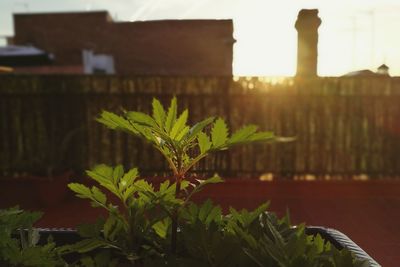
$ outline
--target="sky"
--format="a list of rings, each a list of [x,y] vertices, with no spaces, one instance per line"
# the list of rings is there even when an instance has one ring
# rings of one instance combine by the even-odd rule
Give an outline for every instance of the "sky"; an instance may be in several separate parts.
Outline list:
[[[400,0],[214,0],[56,0],[0,0],[0,36],[13,35],[12,13],[99,10],[107,10],[116,21],[156,20],[161,19],[233,19],[234,25],[234,37],[237,41],[234,46],[234,56],[233,69],[235,75],[252,76],[291,76],[296,73],[297,33],[294,26],[299,10],[303,8],[317,8],[322,22],[319,31],[319,43],[318,74],[322,76],[339,76],[351,71],[366,69],[376,70],[378,66],[384,63],[389,66],[391,75],[400,77]],[[0,40],[0,44],[4,44],[4,40]]]

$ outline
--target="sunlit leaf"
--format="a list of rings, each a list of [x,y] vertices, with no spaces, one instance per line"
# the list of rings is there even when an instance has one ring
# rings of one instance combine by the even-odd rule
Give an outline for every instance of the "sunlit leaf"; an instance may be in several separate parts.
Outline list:
[[[150,127],[157,127],[157,123],[154,121],[152,117],[144,113],[140,112],[131,111],[126,113],[126,117],[133,122],[139,124]]]
[[[92,196],[92,193],[90,189],[86,186],[82,184],[76,183],[69,183],[68,186],[70,189],[76,193],[77,193],[77,196],[81,198],[89,198],[89,200]]]
[[[124,173],[124,170],[122,165],[119,165],[114,168],[112,176],[113,180],[113,184],[117,184],[122,177]]]
[[[165,120],[166,116],[165,111],[162,105],[158,99],[154,98],[153,99],[152,103],[153,111],[153,117],[160,128],[163,128],[165,123]]]
[[[170,107],[169,107],[166,120],[165,127],[165,131],[169,134],[171,130],[173,125],[175,124],[177,113],[177,101],[176,97],[173,97],[171,101]]]
[[[200,132],[197,137],[198,143],[200,149],[200,153],[203,154],[207,152],[211,147],[212,144],[208,136],[204,132]]]
[[[93,186],[91,190],[93,194],[94,199],[104,205],[106,204],[106,199],[107,201],[105,194],[98,189],[97,187]]]
[[[249,137],[257,131],[258,127],[259,126],[253,125],[247,125],[237,131],[233,134],[232,135],[228,142],[232,144],[237,143],[239,143],[249,141],[248,137]]]
[[[196,137],[205,127],[209,125],[214,121],[214,117],[210,117],[206,119],[197,123],[193,126],[190,128],[188,136],[186,137],[188,140],[189,141]]]
[[[223,146],[226,142],[228,138],[228,130],[224,120],[220,118],[216,120],[213,126],[211,133],[211,138],[213,147],[217,148]]]
[[[176,121],[173,126],[170,133],[170,137],[173,139],[175,139],[176,136],[186,125],[187,120],[188,116],[188,111],[187,109],[183,111],[183,112]]]

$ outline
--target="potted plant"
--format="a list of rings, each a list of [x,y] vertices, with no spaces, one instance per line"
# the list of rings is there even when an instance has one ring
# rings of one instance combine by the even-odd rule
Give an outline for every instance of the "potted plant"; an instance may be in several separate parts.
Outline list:
[[[209,184],[220,183],[224,181],[217,175],[203,180],[189,177],[188,173],[195,164],[210,154],[237,145],[259,142],[288,141],[292,139],[277,138],[273,133],[258,131],[257,126],[248,125],[231,134],[223,119],[208,118],[191,126],[187,125],[188,109],[178,115],[176,98],[173,98],[167,111],[157,99],[152,101],[153,115],[136,112],[126,112],[121,116],[103,110],[98,120],[109,128],[123,131],[147,141],[165,157],[172,172],[171,176],[157,186],[141,178],[136,167],[125,172],[121,165],[114,167],[99,165],[86,173],[104,189],[96,186],[89,187],[78,183],[72,183],[68,186],[81,198],[89,199],[94,207],[99,207],[108,210],[108,218],[100,219],[94,224],[81,226],[78,230],[82,240],[74,244],[61,247],[59,252],[63,254],[74,252],[82,253],[82,257],[76,258],[74,264],[81,266],[237,266],[369,266],[367,262],[355,258],[350,251],[345,248],[340,250],[322,238],[320,234],[307,235],[305,225],[291,226],[289,216],[279,219],[272,213],[266,211],[268,203],[252,211],[230,209],[229,214],[223,214],[220,207],[209,200],[200,205],[191,202],[192,196]],[[116,201],[111,201],[111,194]]]

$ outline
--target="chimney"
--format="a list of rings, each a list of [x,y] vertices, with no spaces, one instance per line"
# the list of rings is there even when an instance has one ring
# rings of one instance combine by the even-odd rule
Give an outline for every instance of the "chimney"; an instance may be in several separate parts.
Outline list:
[[[298,39],[297,62],[297,69],[296,76],[301,77],[316,77],[317,75],[318,44],[318,28],[321,24],[321,20],[318,16],[318,9],[303,9],[299,12],[295,27],[298,33]]]

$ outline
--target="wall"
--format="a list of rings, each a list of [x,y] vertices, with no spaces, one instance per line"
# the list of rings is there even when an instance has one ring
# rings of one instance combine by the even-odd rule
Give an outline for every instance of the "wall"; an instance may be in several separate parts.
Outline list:
[[[93,12],[18,14],[14,16],[15,39],[14,44],[19,45],[32,44],[55,55],[55,65],[75,65],[82,64],[82,49],[92,50],[96,53],[114,55],[116,70],[118,74],[161,75],[232,75],[233,42],[233,24],[231,20],[174,20],[135,22],[114,22],[106,11]]]

